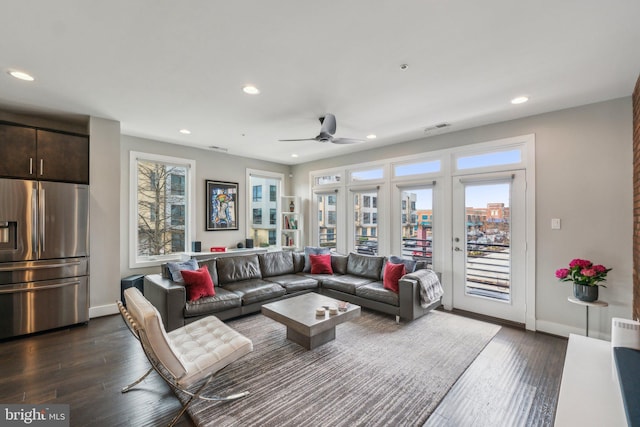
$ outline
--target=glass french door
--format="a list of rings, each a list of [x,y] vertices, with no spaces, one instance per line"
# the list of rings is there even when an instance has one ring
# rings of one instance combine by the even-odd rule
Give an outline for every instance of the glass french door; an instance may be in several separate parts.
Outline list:
[[[525,171],[512,172],[470,175],[453,178],[453,307],[459,309],[520,323],[525,323],[526,306],[525,301],[526,248],[525,225]]]

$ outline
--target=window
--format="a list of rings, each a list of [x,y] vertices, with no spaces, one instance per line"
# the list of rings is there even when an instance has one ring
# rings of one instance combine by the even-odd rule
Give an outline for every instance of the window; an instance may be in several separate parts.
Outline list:
[[[428,161],[411,163],[395,165],[394,170],[394,175],[397,177],[405,177],[415,175],[417,175],[440,172],[441,168],[440,160],[435,160],[431,161]]]
[[[254,185],[253,187],[252,194],[253,192],[252,201],[254,202],[258,202],[262,200],[262,185]]]
[[[253,220],[252,220],[254,224],[262,224],[262,209],[258,208],[254,208],[253,211],[253,217],[252,215]]]
[[[401,234],[401,253],[403,258],[426,261],[428,265],[433,265],[432,253],[433,223],[428,219],[432,217],[433,207],[433,191],[432,187],[418,187],[403,189],[400,196],[403,202],[408,201],[408,205],[411,206],[411,210],[401,209],[401,222],[400,226]],[[407,222],[408,218],[412,222]]]
[[[247,223],[246,234],[249,238],[253,239],[255,247],[267,247],[279,244],[279,228],[282,227],[281,208],[281,185],[283,178],[282,174],[276,174],[264,171],[257,171],[247,170],[247,191],[251,192],[252,196],[251,201],[246,211]],[[283,207],[288,210],[288,205]]]
[[[328,214],[327,224],[330,225],[336,225],[337,222],[336,211],[329,211]]]
[[[336,196],[333,194],[329,195],[325,194],[316,194],[316,208],[318,211],[318,222],[316,231],[317,233],[319,247],[328,247],[334,250],[337,245],[336,235],[337,217],[337,213]]]
[[[477,168],[503,165],[518,164],[522,162],[522,150],[519,148],[509,150],[458,157],[456,163],[457,168],[458,170]]]
[[[195,161],[186,159],[135,152],[130,152],[130,198],[131,202],[130,237],[130,267],[134,268],[157,265],[165,261],[179,258],[179,254],[185,251],[185,242],[190,242],[194,219],[194,213],[191,207],[194,175],[195,171]]]
[[[185,251],[185,247],[184,234],[175,232],[171,233],[171,243],[172,251],[175,252],[183,252]]]
[[[185,179],[184,175],[180,175],[173,173],[171,175],[171,194],[174,195],[184,195],[185,185]]]
[[[351,172],[351,181],[357,181],[376,180],[384,178],[384,172],[383,168],[375,168],[377,169],[372,169],[360,171]]]
[[[182,226],[185,224],[185,220],[184,216],[185,212],[185,206],[183,205],[173,205],[172,203],[171,208],[171,225],[174,226]]]
[[[370,255],[376,255],[378,252],[378,241],[375,230],[373,231],[376,226],[372,224],[372,218],[377,218],[377,191],[367,191],[363,190],[354,192],[362,201],[362,205],[358,204],[354,202],[353,209],[354,215],[353,232],[355,252]],[[362,222],[358,222],[361,217]]]
[[[335,174],[337,175],[332,175],[318,176],[314,178],[315,185],[321,185],[336,184],[340,182],[340,175]]]

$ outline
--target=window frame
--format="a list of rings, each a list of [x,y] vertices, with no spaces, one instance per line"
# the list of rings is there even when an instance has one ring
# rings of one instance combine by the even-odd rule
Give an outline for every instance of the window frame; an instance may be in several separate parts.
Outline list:
[[[165,262],[181,259],[188,250],[187,243],[192,241],[195,232],[196,202],[194,195],[195,191],[196,161],[192,159],[134,151],[130,151],[129,160],[129,247],[129,269],[157,266]],[[139,186],[138,173],[138,161],[161,163],[185,168],[185,194],[181,196],[185,198],[184,206],[185,210],[184,238],[185,246],[185,252],[175,252],[166,255],[138,256],[138,190]],[[171,194],[171,183],[168,190]]]

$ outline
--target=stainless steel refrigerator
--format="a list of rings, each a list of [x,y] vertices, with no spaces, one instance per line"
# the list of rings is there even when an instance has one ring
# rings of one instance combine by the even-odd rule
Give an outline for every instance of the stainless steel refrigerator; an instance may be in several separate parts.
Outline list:
[[[88,321],[89,288],[88,185],[13,179],[0,179],[0,339],[41,331]]]

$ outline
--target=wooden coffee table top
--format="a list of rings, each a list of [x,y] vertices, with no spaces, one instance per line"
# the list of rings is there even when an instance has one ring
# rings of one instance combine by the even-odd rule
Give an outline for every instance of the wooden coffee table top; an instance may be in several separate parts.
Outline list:
[[[315,293],[307,293],[302,295],[262,305],[262,314],[306,336],[313,336],[327,330],[333,328],[337,325],[353,319],[360,316],[361,308],[357,305],[349,303],[347,310],[334,315],[330,315],[327,310],[324,316],[316,316],[316,308],[324,306],[333,306],[337,307],[340,300]]]

